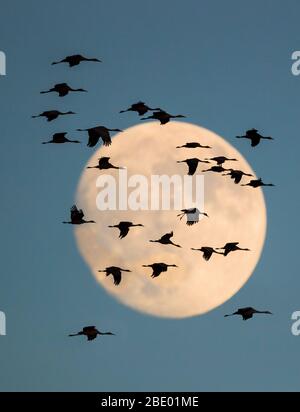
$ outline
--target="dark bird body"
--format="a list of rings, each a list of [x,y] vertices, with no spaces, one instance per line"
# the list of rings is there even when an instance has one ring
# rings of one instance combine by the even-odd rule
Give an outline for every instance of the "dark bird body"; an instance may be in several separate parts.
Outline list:
[[[180,217],[180,221],[185,215],[187,217],[187,221],[186,224],[190,226],[195,224],[199,222],[199,216],[202,215],[208,217],[208,214],[203,212],[200,212],[198,208],[191,208],[187,209],[182,209],[181,212],[183,213],[178,214],[177,217]]]
[[[187,116],[181,115],[172,115],[163,110],[159,109],[159,110],[153,112],[153,114],[145,118],[140,119],[143,120],[145,120],[152,119],[160,121],[161,126],[162,125],[164,125],[167,123],[172,119],[177,118],[184,118]]]
[[[151,108],[143,102],[141,101],[138,102],[133,104],[126,110],[121,110],[120,113],[131,112],[129,111],[136,112],[141,116],[145,114],[149,111],[157,110],[158,109],[153,109]]]
[[[208,158],[204,160],[212,161],[216,162],[219,166],[226,162],[227,161],[237,161],[237,159],[233,158],[228,158],[224,156],[215,156],[217,157]]]
[[[77,205],[73,205],[70,211],[71,220],[68,222],[62,222],[65,224],[70,224],[79,225],[87,223],[96,223],[95,221],[91,220],[87,221],[82,218],[84,218],[84,214],[82,209],[79,209],[75,206]]]
[[[111,145],[112,140],[111,139],[110,132],[114,131],[117,132],[122,132],[122,130],[118,129],[111,129],[107,128],[104,126],[99,126],[95,127],[86,129],[77,129],[77,131],[87,131],[88,133],[89,138],[87,146],[90,147],[95,147],[101,137],[102,140],[105,147]]]
[[[186,159],[181,161],[177,161],[177,163],[186,163],[188,167],[188,175],[194,175],[197,169],[199,163],[210,163],[207,161],[196,158],[189,158],[191,159]]]
[[[118,223],[120,224],[108,226],[110,228],[118,228],[120,232],[119,237],[121,239],[122,239],[127,236],[128,232],[129,234],[129,229],[133,227],[142,227],[145,225],[139,224],[135,224],[131,222],[126,221],[122,221]]]
[[[238,246],[239,242],[229,242],[231,243],[227,243],[221,248],[215,248],[218,250],[224,250],[224,256],[227,256],[230,252],[239,251],[250,251],[250,249],[246,248],[241,248]]]
[[[86,168],[89,169],[94,169],[94,168],[102,170],[105,169],[123,169],[122,167],[118,167],[113,165],[109,162],[110,157],[101,157],[100,159],[99,157],[98,165],[94,166],[90,166]]]
[[[83,328],[80,332],[73,334],[69,334],[70,337],[77,336],[82,336],[80,335],[86,336],[88,341],[94,340],[99,334],[100,336],[107,335],[114,335],[114,333],[108,332],[101,332],[94,326],[85,326],[87,327],[83,327]]]
[[[181,246],[172,242],[171,239],[172,238],[174,234],[173,231],[171,232],[166,234],[161,237],[160,239],[156,240],[150,240],[150,242],[154,242],[159,243],[166,245],[172,245],[181,248]]]
[[[87,91],[81,88],[77,89],[74,89],[71,87],[66,83],[59,83],[61,84],[57,84],[52,88],[47,91],[43,91],[39,93],[44,94],[54,92],[58,93],[60,97],[63,97],[69,94],[69,92],[87,92]]]
[[[245,135],[241,136],[236,136],[236,138],[242,138],[251,140],[251,146],[254,147],[258,145],[262,139],[267,140],[274,140],[273,138],[268,136],[266,137],[259,134],[257,129],[249,129],[251,130],[247,130]]]
[[[52,140],[46,142],[42,142],[42,144],[48,144],[52,143],[54,144],[71,143],[80,143],[80,141],[76,140],[71,140],[65,137],[67,133],[68,132],[63,132],[61,133],[57,133],[53,134],[52,139]]]
[[[252,318],[254,314],[268,314],[272,315],[273,314],[269,311],[259,311],[251,307],[247,307],[245,308],[241,308],[232,314],[227,315],[223,316],[226,317],[238,315],[242,316],[242,317],[244,321]]]
[[[213,253],[224,255],[223,254],[222,252],[217,252],[214,248],[205,246],[204,247],[198,248],[191,248],[191,250],[203,252],[203,257],[207,262],[210,259]]]
[[[71,55],[66,57],[60,61],[56,62],[53,62],[52,65],[54,65],[62,63],[68,63],[70,68],[78,65],[82,62],[84,61],[91,62],[100,62],[102,61],[96,58],[87,58],[79,54],[76,55]]]
[[[60,116],[64,115],[75,114],[75,113],[71,111],[65,112],[61,112],[57,110],[51,110],[49,111],[45,111],[41,113],[38,115],[32,116],[32,118],[45,117],[46,117],[48,122],[52,121],[56,119]]]
[[[160,263],[152,263],[154,264],[147,265],[143,265],[143,267],[148,267],[152,268],[153,272],[151,276],[153,278],[155,278],[159,276],[162,272],[167,272],[167,271],[169,267],[178,267],[174,264],[170,264]]]
[[[225,176],[230,176],[231,179],[233,179],[235,184],[241,183],[240,182],[243,176],[253,176],[253,175],[246,173],[240,170],[228,169],[228,172],[230,172],[222,175]]]
[[[263,182],[261,178],[257,179],[258,180],[254,179],[250,181],[250,182],[246,184],[242,184],[241,186],[250,186],[254,188],[260,187],[263,186],[274,186],[274,184],[267,184]]]
[[[211,146],[203,145],[199,144],[201,143],[195,142],[189,142],[185,143],[185,144],[181,146],[177,146],[176,148],[204,148],[211,149]]]
[[[120,284],[122,279],[122,272],[132,272],[129,270],[120,268],[118,267],[112,266],[107,268],[103,270],[98,270],[98,272],[102,272],[106,273],[106,276],[112,275],[114,280],[114,285],[116,285],[116,286]]]

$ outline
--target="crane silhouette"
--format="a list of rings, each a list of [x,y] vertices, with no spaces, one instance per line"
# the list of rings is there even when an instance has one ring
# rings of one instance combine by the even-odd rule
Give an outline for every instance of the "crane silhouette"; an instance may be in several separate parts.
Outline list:
[[[160,239],[156,240],[150,240],[150,242],[154,242],[159,243],[166,245],[172,245],[181,248],[181,246],[172,242],[171,239],[172,238],[174,234],[173,231],[171,232],[166,234],[161,237]]]
[[[187,218],[187,222],[185,223],[189,226],[193,225],[199,222],[199,216],[202,215],[209,217],[207,213],[203,212],[200,212],[198,208],[191,208],[187,209],[182,209],[181,212],[183,213],[178,214],[177,217],[180,217],[180,221],[185,215]]]
[[[77,205],[73,205],[70,210],[70,212],[71,220],[67,222],[65,221],[62,223],[67,224],[71,224],[78,225],[88,223],[96,223],[95,221],[91,220],[88,221],[83,219],[84,215],[82,209],[79,209],[75,206]]]
[[[228,173],[223,174],[223,176],[230,176],[231,179],[233,179],[235,184],[241,183],[240,182],[243,176],[248,176],[250,177],[254,175],[250,174],[244,172],[240,170],[230,169],[228,169]]]
[[[224,166],[212,166],[211,168],[204,170],[201,171],[204,172],[210,172],[221,173],[226,171],[229,170],[222,167]]]
[[[94,169],[94,168],[102,170],[105,169],[123,169],[122,167],[118,167],[113,165],[109,162],[110,158],[111,157],[102,157],[98,159],[98,165],[94,166],[88,166],[87,169]]]
[[[215,157],[204,159],[210,161],[215,161],[219,166],[223,164],[227,161],[237,161],[237,159],[233,158],[228,158],[224,156],[217,156]]]
[[[138,102],[133,104],[126,110],[121,110],[120,113],[131,112],[129,111],[136,112],[141,116],[145,114],[149,111],[153,111],[158,109],[153,109],[151,108],[143,102],[141,101]]]
[[[101,137],[102,140],[105,147],[110,145],[112,141],[111,139],[110,132],[122,132],[122,130],[118,129],[110,129],[104,126],[96,126],[96,127],[85,129],[77,129],[77,131],[87,131],[88,133],[89,138],[87,146],[90,147],[95,147]]]
[[[215,249],[218,250],[224,250],[224,256],[227,256],[230,252],[237,251],[250,251],[250,249],[246,248],[242,248],[238,246],[239,242],[229,242],[224,245],[224,247],[218,248]]]
[[[71,140],[65,137],[67,133],[68,132],[59,132],[61,133],[57,133],[53,134],[52,139],[53,140],[46,141],[41,143],[44,144],[48,144],[52,143],[54,144],[71,143],[80,143],[80,141],[76,140]]]
[[[257,129],[249,129],[251,130],[247,130],[245,135],[241,136],[236,136],[236,138],[242,138],[251,140],[251,146],[254,147],[258,145],[262,139],[267,140],[275,140],[271,137],[269,136],[263,136],[259,134]]]
[[[77,55],[72,55],[68,56],[61,60],[56,62],[53,62],[52,65],[54,65],[62,63],[68,63],[69,65],[69,67],[73,67],[79,65],[80,63],[85,61],[90,62],[100,62],[102,61],[96,58],[87,58],[79,54],[75,54]]]
[[[188,175],[194,175],[197,169],[199,163],[210,163],[209,161],[203,160],[196,158],[190,158],[181,161],[177,161],[177,163],[186,163],[188,167]]]
[[[145,118],[140,119],[142,120],[146,120],[150,119],[159,120],[161,125],[164,125],[170,121],[170,119],[179,118],[184,118],[187,116],[181,115],[172,115],[165,111],[161,109],[154,109],[158,111],[154,111],[151,115]]]
[[[214,248],[206,246],[203,247],[199,248],[191,248],[191,250],[203,252],[203,256],[204,260],[208,261],[211,257],[213,253],[224,255],[223,254],[222,252],[217,252]]]
[[[152,278],[156,278],[157,277],[163,272],[167,272],[168,268],[171,267],[175,267],[177,268],[178,266],[174,264],[156,263],[152,263],[154,264],[144,265],[142,266],[144,267],[148,267],[152,268],[153,272],[151,276]]]
[[[114,285],[118,286],[121,282],[122,278],[122,272],[132,272],[129,270],[120,268],[115,266],[107,267],[107,268],[103,270],[98,270],[98,272],[102,272],[106,273],[106,276],[112,275],[114,280]]]
[[[83,335],[86,336],[88,341],[94,340],[99,334],[100,336],[107,335],[115,335],[114,333],[110,332],[102,332],[98,330],[95,326],[85,326],[87,327],[83,327],[83,329],[77,333],[71,334],[69,334],[69,337],[79,336]]]
[[[185,143],[186,144],[180,146],[176,146],[176,148],[205,148],[209,149],[213,148],[211,146],[203,145],[197,142],[189,142]]]
[[[246,308],[241,308],[239,309],[235,312],[231,314],[223,316],[226,317],[228,317],[238,315],[242,316],[242,317],[244,321],[252,318],[254,314],[267,314],[271,315],[273,314],[269,311],[259,311],[251,307],[244,307]]]
[[[121,239],[122,239],[127,236],[128,232],[129,234],[129,229],[133,227],[144,227],[144,225],[140,224],[135,224],[131,222],[127,221],[122,221],[115,225],[111,225],[107,227],[112,228],[118,228],[120,232],[119,237]]]
[[[48,119],[47,120],[48,122],[52,121],[56,119],[60,116],[66,115],[77,114],[71,111],[66,112],[62,112],[57,110],[48,110],[50,111],[45,111],[41,113],[38,115],[32,116],[32,118],[44,117]]]
[[[250,180],[247,184],[243,184],[240,186],[250,186],[254,188],[260,187],[263,186],[275,186],[275,185],[271,183],[267,184],[263,182],[261,178],[257,179]]]
[[[63,97],[69,94],[69,92],[87,92],[87,90],[81,88],[75,89],[71,87],[66,83],[61,83],[59,84],[55,84],[54,87],[53,87],[46,91],[42,91],[39,93],[44,94],[54,92],[58,93],[60,97]]]

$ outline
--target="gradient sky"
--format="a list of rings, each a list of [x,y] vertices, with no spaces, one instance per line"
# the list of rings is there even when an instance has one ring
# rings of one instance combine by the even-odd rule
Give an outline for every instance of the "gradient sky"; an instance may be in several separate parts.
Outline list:
[[[0,77],[1,185],[1,264],[0,307],[7,315],[7,337],[0,336],[0,390],[42,391],[186,391],[299,390],[300,378],[299,338],[290,333],[292,311],[300,309],[299,293],[300,281],[298,266],[299,194],[299,176],[297,155],[300,149],[299,130],[300,77],[291,75],[291,53],[299,48],[299,23],[300,5],[298,0],[228,1],[171,0],[144,2],[136,0],[121,1],[71,0],[44,2],[29,0],[25,2],[0,0],[0,48],[7,54],[7,77]],[[96,282],[77,251],[71,227],[62,225],[72,204],[81,170],[93,151],[84,145],[43,146],[39,143],[55,132],[102,124],[115,128],[127,128],[139,121],[134,114],[118,115],[119,111],[139,99],[188,116],[188,121],[210,129],[234,144],[248,160],[258,175],[278,186],[264,190],[268,211],[268,233],[262,257],[253,276],[242,290],[223,306],[203,316],[182,320],[157,319],[128,309],[106,294]],[[81,338],[70,340],[67,335],[87,324],[97,324],[100,329],[116,331],[117,336],[88,343]],[[223,319],[224,314],[247,305],[274,311],[274,318],[259,317],[244,323],[239,318]],[[65,65],[51,66],[52,61],[77,52],[103,59],[103,64],[85,64],[72,70]],[[86,95],[72,95],[62,99],[53,94],[42,96],[38,92],[63,81],[90,90]],[[244,141],[236,141],[233,137],[253,127],[275,138],[275,142],[265,142],[254,150]],[[31,115],[53,108],[75,111],[79,115],[62,118],[49,124],[43,119],[30,119]]]

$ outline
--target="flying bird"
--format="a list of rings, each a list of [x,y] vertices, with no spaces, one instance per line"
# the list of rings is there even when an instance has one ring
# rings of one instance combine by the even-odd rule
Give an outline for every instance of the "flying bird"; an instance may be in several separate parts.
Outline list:
[[[48,144],[52,143],[54,144],[71,143],[80,143],[80,141],[76,140],[71,140],[65,137],[67,133],[68,132],[60,132],[62,133],[57,133],[53,134],[52,139],[53,140],[46,141],[41,143],[44,144]]]
[[[120,224],[107,226],[110,228],[118,228],[120,232],[119,237],[121,239],[122,239],[127,236],[128,232],[129,234],[129,229],[133,227],[144,227],[144,225],[140,224],[135,224],[131,222],[126,221],[122,221],[118,223]]]
[[[118,129],[110,129],[104,126],[96,126],[96,127],[85,129],[77,129],[77,131],[87,131],[88,133],[89,138],[87,146],[90,147],[94,147],[98,142],[100,138],[102,139],[104,146],[108,146],[110,145],[112,141],[111,139],[110,132],[122,132],[122,130]]]
[[[197,142],[188,142],[183,145],[175,147],[178,148],[205,148],[209,149],[213,148],[211,146],[203,145]]]
[[[250,181],[250,182],[246,184],[242,184],[241,186],[250,186],[254,188],[255,188],[263,186],[275,186],[275,185],[271,183],[267,184],[263,182],[261,178],[257,179],[258,180],[254,179]]]
[[[99,334],[100,336],[107,335],[115,335],[114,333],[110,332],[101,332],[94,326],[85,326],[87,327],[83,327],[83,328],[80,332],[72,334],[69,334],[70,337],[76,336],[80,336],[82,335],[86,336],[88,341],[94,340]]]
[[[191,159],[186,159],[181,161],[177,161],[177,163],[186,163],[188,167],[188,175],[194,175],[197,169],[199,163],[210,163],[209,161],[203,160],[196,158],[189,158]]]
[[[88,166],[87,169],[92,169],[94,168],[102,170],[105,169],[123,169],[122,167],[118,167],[113,165],[109,162],[110,158],[111,157],[102,157],[98,159],[98,165],[94,166]]]
[[[236,136],[236,138],[241,138],[250,139],[251,141],[251,146],[254,147],[258,145],[260,143],[261,139],[268,140],[275,140],[271,137],[267,136],[263,136],[259,134],[257,129],[249,129],[251,130],[247,130],[245,135],[241,136]]]
[[[105,272],[106,274],[106,276],[112,275],[114,280],[114,285],[116,285],[116,286],[120,284],[122,279],[122,272],[132,272],[129,270],[120,268],[118,267],[112,266],[107,268],[103,270],[98,270],[98,272]]]
[[[237,251],[250,251],[250,249],[246,248],[241,248],[238,246],[239,242],[230,242],[225,244],[224,247],[218,248],[215,249],[218,250],[224,250],[224,256],[227,256],[230,252]]]
[[[228,169],[229,173],[226,173],[221,176],[230,176],[231,179],[233,179],[235,184],[241,183],[240,182],[243,176],[248,176],[250,177],[254,175],[250,174],[244,172],[240,170],[230,169]]]
[[[154,264],[147,265],[143,265],[143,267],[148,267],[152,268],[153,272],[151,276],[152,278],[156,278],[157,277],[163,272],[167,272],[168,268],[171,267],[178,267],[178,266],[174,264],[156,263],[152,263]]]
[[[172,242],[171,239],[172,238],[174,234],[173,231],[171,232],[166,234],[161,237],[160,239],[156,240],[150,240],[150,242],[154,242],[159,243],[166,245],[170,244],[171,245],[181,248],[181,246]]]
[[[38,115],[32,116],[32,118],[45,117],[46,117],[48,122],[52,121],[58,118],[59,116],[66,115],[77,114],[71,111],[65,112],[61,112],[57,110],[48,110],[50,111],[45,111],[41,113]]]
[[[66,57],[60,61],[56,62],[53,62],[52,65],[54,65],[62,63],[68,63],[70,68],[78,65],[82,62],[84,61],[93,62],[100,62],[102,61],[96,58],[87,58],[79,54],[76,55],[71,55]]]
[[[245,308],[241,308],[239,309],[235,312],[231,314],[223,316],[226,317],[238,315],[242,316],[242,317],[244,321],[252,318],[254,314],[268,314],[272,315],[273,314],[269,311],[259,311],[251,307],[247,307]]]
[[[186,224],[190,226],[195,224],[199,222],[199,216],[202,215],[209,217],[207,213],[203,212],[200,212],[198,208],[191,208],[187,209],[182,209],[181,212],[183,213],[178,214],[177,217],[180,217],[180,221],[185,216],[187,217],[187,221]]]
[[[204,160],[212,161],[216,162],[219,166],[223,164],[224,162],[229,161],[237,161],[237,159],[233,158],[228,158],[224,156],[215,156],[217,157],[208,158]]]
[[[212,172],[219,173],[227,171],[228,169],[223,168],[223,166],[212,166],[211,168],[201,171],[204,172]]]
[[[44,94],[54,92],[58,93],[60,97],[63,97],[69,94],[69,92],[87,92],[87,90],[81,88],[75,89],[74,89],[71,87],[66,83],[59,83],[61,84],[57,84],[53,87],[46,91],[42,91],[39,93]]]
[[[153,109],[151,108],[143,102],[141,101],[138,102],[133,104],[126,110],[121,110],[120,113],[130,112],[128,111],[136,112],[141,116],[145,114],[149,111],[153,111],[158,109]]]
[[[161,125],[163,125],[169,122],[171,120],[169,119],[178,118],[184,118],[187,116],[181,115],[172,115],[163,110],[159,109],[155,109],[159,111],[154,111],[153,114],[145,118],[140,119],[142,120],[146,120],[150,119],[159,120]]]
[[[71,221],[67,222],[65,221],[62,223],[67,224],[71,224],[78,225],[88,223],[96,223],[95,221],[91,220],[88,221],[83,219],[84,218],[84,214],[82,209],[78,209],[74,204],[70,210]]]
[[[214,248],[205,246],[204,247],[198,248],[191,248],[191,250],[203,252],[203,257],[207,262],[210,259],[213,253],[224,255],[223,254],[222,252],[217,252]]]

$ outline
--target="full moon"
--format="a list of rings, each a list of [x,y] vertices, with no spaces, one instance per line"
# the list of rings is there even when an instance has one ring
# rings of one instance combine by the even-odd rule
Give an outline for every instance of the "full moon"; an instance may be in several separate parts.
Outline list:
[[[159,317],[182,318],[203,314],[219,306],[236,294],[251,276],[260,257],[265,238],[266,228],[266,209],[262,190],[236,184],[227,176],[212,172],[201,173],[216,163],[210,164],[199,163],[197,171],[193,178],[198,175],[204,175],[204,210],[208,215],[192,226],[187,226],[185,218],[181,220],[177,217],[179,210],[97,210],[96,199],[100,190],[95,183],[100,174],[108,174],[118,179],[118,170],[84,169],[77,189],[76,205],[84,210],[86,220],[94,219],[96,223],[76,227],[75,234],[79,250],[96,279],[106,291],[119,301],[138,311]],[[111,146],[99,148],[88,161],[87,166],[96,165],[99,157],[108,156],[113,165],[125,167],[129,177],[133,175],[143,175],[150,181],[152,175],[187,175],[187,165],[176,161],[196,157],[202,159],[221,155],[239,160],[226,162],[223,167],[241,170],[254,176],[251,178],[244,176],[241,183],[246,183],[251,179],[255,179],[255,174],[251,167],[236,149],[221,137],[210,131],[195,125],[183,122],[171,122],[163,126],[155,122],[148,122],[130,128],[114,136]],[[251,251],[236,251],[225,257],[214,253],[209,261],[204,260],[201,253],[190,249],[204,246],[222,247],[228,242],[239,242],[241,248],[249,248]],[[118,286],[114,286],[112,277],[98,271],[110,266],[117,266],[132,271],[122,274],[122,283]],[[119,230],[107,226],[119,224],[120,221],[131,221],[145,226],[131,228],[128,235],[123,239],[119,239]],[[153,279],[151,269],[142,266],[160,262],[177,265]],[[182,246],[181,248],[148,242],[172,231],[174,232],[173,242]],[[188,142],[198,142],[212,149],[195,148],[197,149],[175,148]]]

